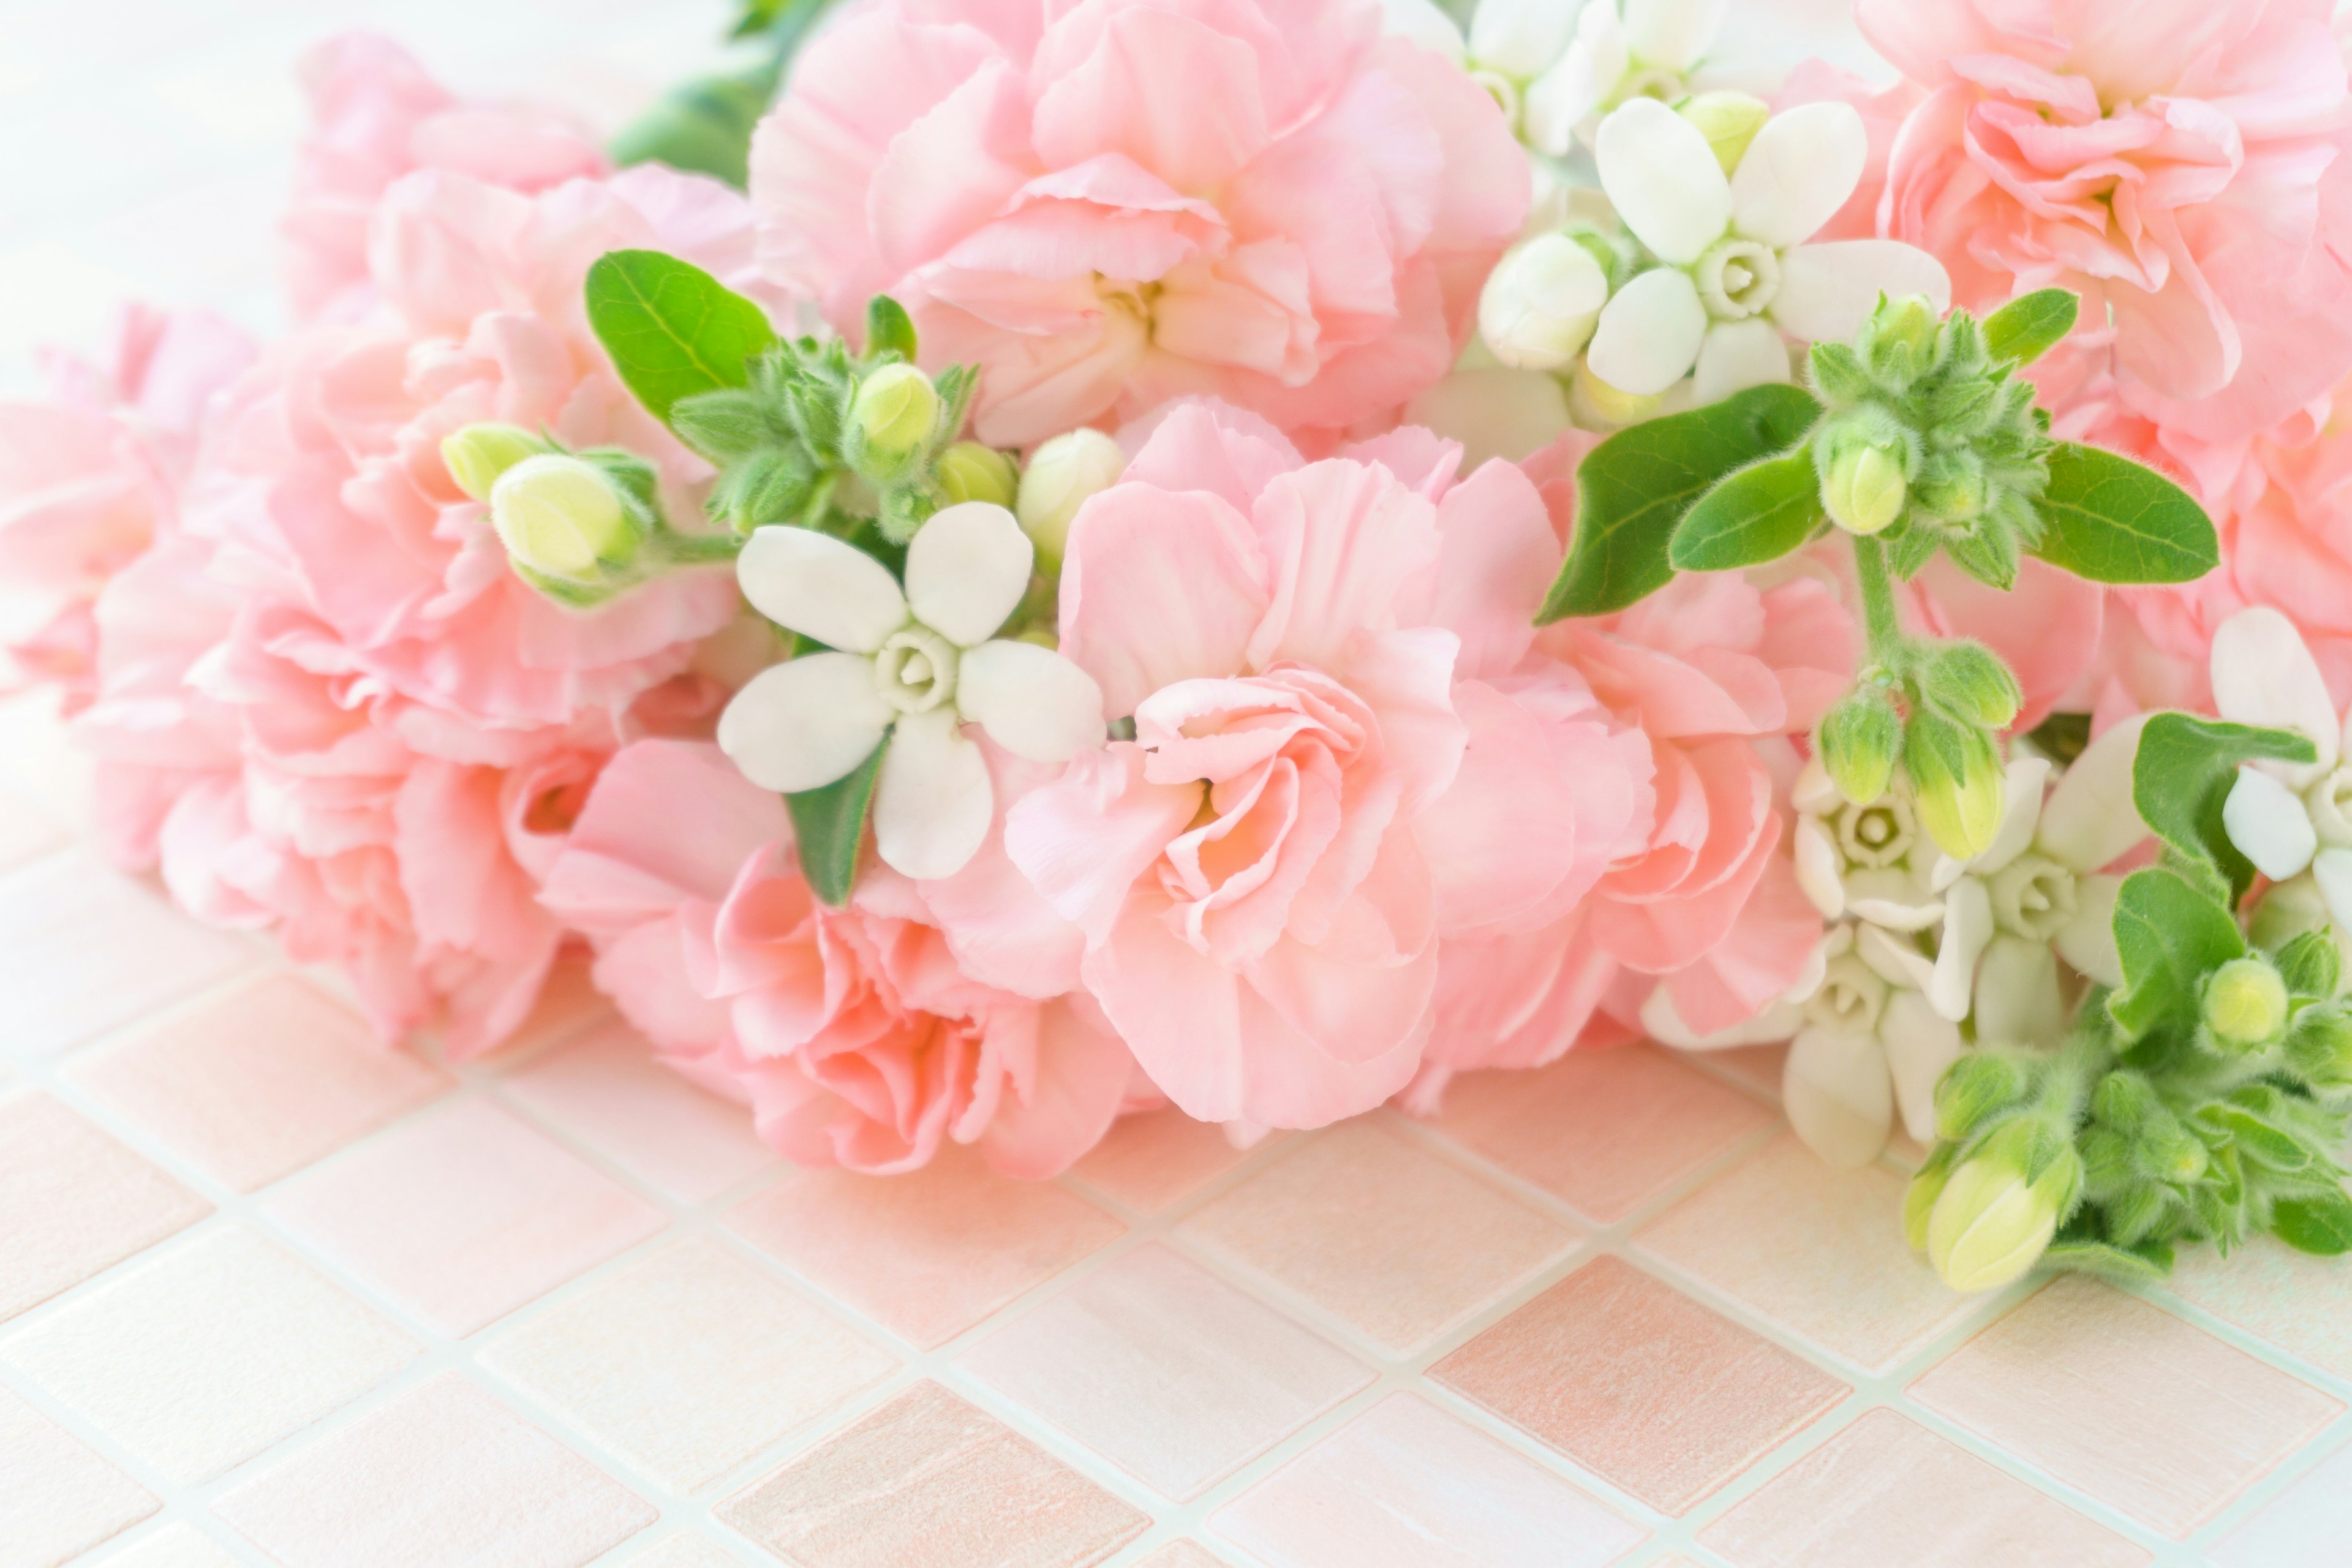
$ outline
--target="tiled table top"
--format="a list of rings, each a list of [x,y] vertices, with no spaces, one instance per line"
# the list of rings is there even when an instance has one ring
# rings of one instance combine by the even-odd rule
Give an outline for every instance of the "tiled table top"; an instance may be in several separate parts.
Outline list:
[[[1436,1123],[1385,1114],[1242,1151],[1169,1113],[1131,1121],[1064,1180],[1024,1186],[955,1163],[892,1182],[789,1170],[755,1142],[742,1115],[653,1067],[574,976],[512,1048],[462,1068],[377,1049],[329,981],[291,972],[263,944],[204,930],[94,859],[73,827],[79,776],[37,703],[0,703],[0,1568],[85,1562],[120,1568],[483,1568],[1150,1564],[1154,1568],[1591,1565],[2321,1568],[2352,1560],[2352,1271],[2265,1248],[2137,1294],[2073,1279],[1970,1300],[1944,1292],[1895,1234],[1900,1163],[1838,1175],[1806,1156],[1777,1114],[1771,1051],[1686,1061],[1645,1047],[1461,1086]],[[267,328],[266,226],[298,115],[284,64],[334,16],[391,25],[462,86],[555,89],[610,117],[695,58],[725,6],[613,0],[15,1],[0,28],[0,384],[37,336],[90,342],[106,299],[123,287],[217,305]],[[1776,11],[1817,24],[1830,0],[1780,0]]]

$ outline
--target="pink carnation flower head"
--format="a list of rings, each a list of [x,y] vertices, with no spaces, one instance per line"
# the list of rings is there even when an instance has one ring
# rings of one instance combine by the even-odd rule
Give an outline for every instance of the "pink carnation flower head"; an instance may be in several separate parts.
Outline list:
[[[1528,197],[1528,165],[1496,107],[1467,77],[1435,55],[1380,34],[1381,10],[1367,0],[1095,0],[1073,6],[1008,5],[980,0],[881,0],[850,8],[801,54],[786,97],[757,133],[751,177],[770,276],[817,298],[836,325],[850,331],[869,295],[888,291],[914,312],[928,363],[974,362],[983,369],[976,432],[995,445],[1026,445],[1087,422],[1132,417],[1180,394],[1209,393],[1295,427],[1339,428],[1385,413],[1444,375],[1464,339],[1479,281],[1520,226]]]

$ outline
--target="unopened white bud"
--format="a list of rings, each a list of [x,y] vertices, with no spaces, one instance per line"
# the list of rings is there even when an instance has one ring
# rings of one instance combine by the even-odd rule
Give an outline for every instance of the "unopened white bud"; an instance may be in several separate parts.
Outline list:
[[[1095,428],[1082,427],[1042,443],[1021,475],[1015,510],[1019,523],[1043,558],[1057,563],[1064,552],[1071,522],[1087,500],[1117,483],[1126,467],[1126,455],[1114,439]]]
[[[1509,253],[1488,277],[1479,301],[1479,325],[1482,337],[1496,360],[1515,368],[1551,371],[1568,367],[1589,341],[1610,294],[1606,273],[1589,249],[1566,235],[1555,233],[1538,237]]]

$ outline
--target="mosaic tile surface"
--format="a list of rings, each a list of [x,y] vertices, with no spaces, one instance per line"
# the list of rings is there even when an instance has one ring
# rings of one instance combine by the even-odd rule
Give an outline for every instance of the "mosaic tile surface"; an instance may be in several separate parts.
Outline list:
[[[1133,1119],[1055,1184],[1010,1184],[959,1162],[892,1182],[788,1169],[751,1137],[741,1113],[656,1070],[573,976],[520,1042],[484,1063],[379,1053],[331,982],[174,914],[152,888],[103,868],[76,826],[81,777],[49,713],[0,702],[0,1568],[457,1568],[1034,1565],[1037,1568],[2340,1568],[2352,1553],[2352,1272],[2264,1248],[2136,1293],[2074,1279],[1966,1300],[1943,1292],[1894,1232],[1901,1164],[1832,1173],[1795,1147],[1775,1106],[1773,1052],[1685,1059],[1645,1047],[1463,1086],[1433,1123],[1386,1114],[1243,1150],[1171,1113]],[[91,342],[115,293],[168,295],[271,327],[268,229],[301,110],[287,67],[301,45],[340,21],[393,28],[461,89],[560,97],[614,124],[662,82],[707,62],[721,0],[14,1],[0,22],[0,391],[24,385],[33,342]],[[1742,1],[1733,24],[1800,49],[1843,10],[1828,0]]]

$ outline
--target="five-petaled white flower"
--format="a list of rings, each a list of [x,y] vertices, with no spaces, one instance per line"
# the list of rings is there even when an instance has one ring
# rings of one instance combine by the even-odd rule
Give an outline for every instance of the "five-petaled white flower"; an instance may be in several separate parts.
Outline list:
[[[2223,719],[2244,724],[2296,731],[2314,742],[2315,762],[2301,764],[2265,761],[2244,764],[2224,805],[2224,827],[2232,844],[2275,884],[2308,875],[2338,932],[2352,932],[2352,714],[2339,718],[2317,664],[2291,620],[2275,609],[2257,607],[2240,612],[2219,628],[2212,644],[2210,667],[2216,708]]]
[[[1939,314],[1950,304],[1950,279],[1935,257],[1897,240],[1868,239],[1805,244],[1847,201],[1864,170],[1868,137],[1857,111],[1838,101],[1807,104],[1775,116],[1755,133],[1728,180],[1701,129],[1655,100],[1633,99],[1609,114],[1595,137],[1599,179],[1622,221],[1664,265],[1635,276],[1603,306],[1586,356],[1591,374],[1622,392],[1641,395],[1661,393],[1696,369],[1696,398],[1703,405],[1755,384],[1790,379],[1783,334],[1809,342],[1849,340],[1881,296],[1927,295]]]
[[[944,508],[918,531],[907,552],[905,590],[878,560],[835,538],[796,527],[759,528],[739,556],[738,576],[748,600],[770,619],[829,648],[766,668],[738,693],[720,718],[718,742],[747,778],[786,795],[821,788],[850,774],[887,739],[871,809],[877,850],[885,862],[913,879],[940,879],[961,869],[986,838],[994,812],[986,757],[961,727],[974,721],[1003,750],[1038,762],[1060,762],[1105,741],[1101,692],[1091,676],[1055,651],[1035,644],[992,637],[1016,609],[1029,584],[1034,550],[1009,510],[982,501]]]

